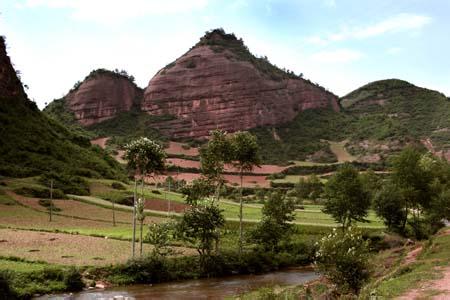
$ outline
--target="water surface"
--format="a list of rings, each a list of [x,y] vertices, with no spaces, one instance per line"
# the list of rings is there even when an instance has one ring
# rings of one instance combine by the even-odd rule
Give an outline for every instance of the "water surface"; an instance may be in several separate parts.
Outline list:
[[[192,280],[177,282],[173,282],[150,285],[134,285],[103,290],[84,291],[73,295],[54,295],[41,297],[37,299],[68,300],[126,299],[166,299],[170,300],[174,299],[222,299],[228,296],[238,295],[242,293],[258,289],[264,287],[290,285],[297,285],[314,279],[318,277],[316,273],[310,269],[300,268],[292,268],[284,270],[260,275],[239,275],[217,278]]]

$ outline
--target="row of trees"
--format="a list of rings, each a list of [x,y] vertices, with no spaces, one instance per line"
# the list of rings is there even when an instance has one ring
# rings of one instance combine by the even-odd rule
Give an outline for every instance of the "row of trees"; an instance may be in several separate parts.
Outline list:
[[[210,140],[200,150],[202,177],[183,187],[182,192],[186,197],[186,202],[190,205],[190,209],[185,212],[181,220],[177,225],[177,233],[180,238],[197,245],[198,250],[201,257],[209,255],[215,242],[216,250],[219,251],[220,228],[224,226],[225,220],[219,206],[222,188],[225,182],[223,175],[225,164],[231,164],[238,170],[240,177],[239,244],[239,253],[242,253],[243,241],[243,204],[242,200],[243,174],[252,170],[254,166],[259,165],[258,145],[254,136],[247,132],[239,132],[229,135],[225,132],[217,130],[211,132]],[[142,254],[142,226],[145,216],[144,210],[145,204],[143,187],[146,176],[150,176],[162,172],[165,168],[165,153],[159,144],[146,138],[141,138],[125,146],[126,151],[125,158],[128,162],[129,168],[135,171],[140,178],[141,184],[141,199],[134,199],[133,226],[133,257],[135,252],[134,247],[135,243],[136,219],[140,222],[141,244],[140,250]],[[154,230],[158,231],[158,227],[152,226]]]
[[[362,175],[348,163],[341,166],[325,185],[323,196],[326,202],[323,211],[329,214],[342,225],[342,230],[334,231],[321,239],[317,245],[316,262],[320,271],[336,284],[340,292],[349,293],[357,293],[363,284],[369,277],[369,245],[362,237],[361,231],[354,227],[356,222],[365,222],[369,209],[373,208],[378,216],[382,219],[389,230],[405,236],[412,236],[418,239],[426,238],[443,225],[443,220],[450,219],[450,164],[445,160],[437,158],[428,153],[424,154],[419,150],[408,146],[400,153],[392,158],[390,171],[377,176],[372,170]]]

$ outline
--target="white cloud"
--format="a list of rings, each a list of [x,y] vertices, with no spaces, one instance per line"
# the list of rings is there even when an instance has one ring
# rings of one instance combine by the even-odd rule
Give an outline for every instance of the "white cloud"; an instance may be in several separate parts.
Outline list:
[[[311,55],[311,59],[317,62],[324,63],[346,63],[359,60],[360,59],[364,56],[361,52],[355,50],[349,49],[335,49],[337,50],[326,51],[322,51],[315,53]]]
[[[166,0],[162,1],[156,0],[130,0],[126,1],[122,0],[27,0],[19,7],[26,8],[45,7],[57,9],[67,9],[71,10],[71,17],[77,20],[90,21],[107,24],[111,24],[122,23],[130,19],[151,15],[155,15],[172,14],[188,12],[205,8],[208,4],[208,0]]]
[[[339,31],[328,35],[324,37],[320,36],[312,36],[307,38],[306,41],[312,44],[319,45],[325,45],[334,42],[352,39],[361,39],[383,35],[384,34],[418,30],[429,24],[432,20],[429,16],[402,13],[388,18],[379,22],[366,26],[355,26],[351,27],[345,26]]]

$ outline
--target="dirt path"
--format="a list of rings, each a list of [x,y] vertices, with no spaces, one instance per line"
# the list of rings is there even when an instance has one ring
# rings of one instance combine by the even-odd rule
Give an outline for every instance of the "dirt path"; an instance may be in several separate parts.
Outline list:
[[[409,291],[396,299],[399,300],[424,299],[422,298],[439,300],[450,299],[450,266],[448,266],[442,269],[443,277],[438,279],[426,282],[420,287]],[[419,247],[410,252],[405,259],[405,263],[410,263],[415,261],[417,256],[423,248]],[[441,234],[445,235],[450,235],[450,229],[448,229]],[[427,292],[431,292],[436,296],[431,296],[427,297]]]

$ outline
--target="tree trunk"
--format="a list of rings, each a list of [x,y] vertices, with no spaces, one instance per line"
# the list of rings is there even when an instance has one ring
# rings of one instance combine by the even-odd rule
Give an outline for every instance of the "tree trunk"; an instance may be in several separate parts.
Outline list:
[[[217,228],[217,237],[215,245],[215,249],[217,254],[220,254],[220,228]],[[221,187],[221,183],[220,181],[217,187],[216,193],[216,197],[217,205],[219,206],[220,191]]]
[[[114,227],[116,226],[115,215],[115,200],[112,200],[112,222]]]
[[[140,224],[140,256],[142,256],[143,248],[142,250],[143,244],[143,221],[141,221]]]
[[[243,219],[243,178],[242,169],[240,172],[240,199],[239,218],[239,255],[241,258],[243,246],[243,223],[242,225]]]
[[[135,177],[134,199],[133,200],[133,226],[132,245],[132,256],[134,259],[135,255],[135,248],[136,230],[136,211],[137,185],[137,181]]]

